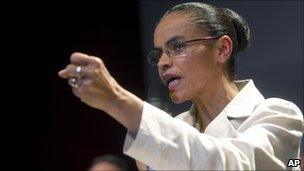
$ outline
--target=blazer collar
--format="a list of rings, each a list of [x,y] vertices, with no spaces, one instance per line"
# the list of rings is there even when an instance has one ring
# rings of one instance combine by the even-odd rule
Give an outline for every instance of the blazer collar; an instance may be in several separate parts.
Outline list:
[[[239,90],[238,94],[233,98],[231,102],[230,101],[226,107],[225,107],[221,113],[225,113],[227,117],[232,118],[238,118],[247,117],[251,114],[255,107],[257,105],[265,99],[263,96],[255,86],[253,80],[249,79],[247,80],[242,80],[234,81],[236,85]],[[187,113],[189,112],[191,115],[193,117],[197,115],[197,109],[195,104],[192,104],[191,108],[190,109]]]
[[[222,111],[215,119],[211,121],[205,130],[204,133],[220,138],[221,137],[232,137],[236,131],[234,127],[229,120],[234,119],[240,119],[248,117],[251,115],[257,105],[265,99],[255,86],[252,80],[241,80],[237,81],[234,81],[239,90],[239,92],[232,100]],[[200,124],[200,119],[197,114],[198,113],[195,105],[193,104],[189,111],[190,115],[186,119],[185,117],[186,122],[190,123],[199,130],[201,131]]]
[[[238,81],[234,81],[239,90],[239,92],[232,100],[223,110],[221,113],[223,112],[225,113],[227,117],[234,118],[248,117],[253,111],[255,107],[265,99],[255,86],[252,80],[242,80]]]

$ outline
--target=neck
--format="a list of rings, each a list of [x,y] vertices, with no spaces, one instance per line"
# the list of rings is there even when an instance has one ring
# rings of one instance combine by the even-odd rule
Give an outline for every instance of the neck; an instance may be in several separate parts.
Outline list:
[[[235,84],[227,79],[226,77],[222,76],[210,81],[205,87],[199,95],[195,96],[192,101],[196,104],[197,109],[200,116],[201,120],[202,129],[204,130],[207,126],[225,107],[234,97],[238,92],[238,90]]]

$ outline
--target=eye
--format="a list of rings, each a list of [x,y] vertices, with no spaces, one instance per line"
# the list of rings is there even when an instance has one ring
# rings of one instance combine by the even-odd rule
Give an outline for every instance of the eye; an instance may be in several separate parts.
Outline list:
[[[155,57],[158,61],[159,60],[163,53],[163,51],[161,50],[155,50]]]
[[[159,60],[163,53],[163,51],[159,49],[155,49],[157,50],[152,50],[148,55],[147,57],[148,59],[149,64],[153,65],[157,64]]]
[[[182,41],[179,41],[172,43],[171,46],[168,47],[170,51],[170,53],[175,54],[176,54],[182,51],[185,46],[185,43]]]
[[[185,47],[185,43],[183,42],[177,42],[174,46],[174,50],[178,51],[184,48]]]

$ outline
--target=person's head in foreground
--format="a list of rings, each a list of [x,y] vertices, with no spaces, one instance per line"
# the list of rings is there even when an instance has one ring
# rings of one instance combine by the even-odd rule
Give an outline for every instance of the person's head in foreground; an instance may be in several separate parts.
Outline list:
[[[120,157],[119,157],[115,155],[102,155],[104,156],[100,156],[93,159],[91,163],[88,171],[129,171],[129,168],[126,161]]]

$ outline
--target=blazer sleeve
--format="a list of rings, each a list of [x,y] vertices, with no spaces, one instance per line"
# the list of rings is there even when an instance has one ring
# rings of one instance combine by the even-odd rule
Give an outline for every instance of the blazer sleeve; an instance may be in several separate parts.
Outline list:
[[[293,103],[278,99],[268,99],[257,107],[252,115],[238,128],[236,136],[232,138],[225,138],[219,139],[200,132],[190,125],[183,121],[173,118],[163,111],[156,108],[145,102],[139,129],[136,135],[129,132],[127,133],[124,146],[124,153],[135,159],[140,161],[157,170],[238,170],[267,169],[278,170],[287,169],[287,163],[289,158],[297,158],[299,155],[299,145],[303,130],[303,117],[301,111]]]

